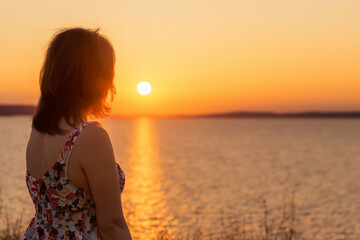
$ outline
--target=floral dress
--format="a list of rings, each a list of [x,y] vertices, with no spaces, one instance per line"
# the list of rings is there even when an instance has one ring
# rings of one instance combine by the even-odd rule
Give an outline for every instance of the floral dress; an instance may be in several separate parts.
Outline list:
[[[31,221],[22,239],[23,240],[58,239],[66,240],[85,239],[89,240],[96,239],[101,239],[97,226],[95,211],[95,205],[94,201],[83,189],[76,186],[71,183],[67,175],[67,169],[71,152],[77,138],[83,129],[92,122],[84,122],[76,127],[70,135],[61,152],[59,160],[39,179],[34,178],[27,171],[26,178],[26,182],[36,210],[35,216]],[[123,191],[125,180],[125,176],[119,165],[116,163],[118,173],[121,192]]]

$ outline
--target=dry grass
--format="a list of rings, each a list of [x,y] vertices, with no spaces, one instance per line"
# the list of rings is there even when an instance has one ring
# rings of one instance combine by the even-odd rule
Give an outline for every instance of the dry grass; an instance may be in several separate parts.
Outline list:
[[[5,227],[0,233],[0,240],[17,240],[21,239],[23,233],[22,222],[21,218],[15,219],[12,223],[12,220],[11,222],[8,216],[6,216],[4,221],[5,223]]]
[[[21,238],[22,236],[23,231],[22,227],[22,216],[15,220],[11,221],[6,211],[7,210],[3,208],[3,204],[1,196],[1,188],[0,190],[0,217],[1,225],[2,227],[4,223],[4,227],[0,232],[0,240],[17,240]],[[5,216],[3,220],[2,216],[2,212],[5,211]]]
[[[201,228],[195,225],[193,228],[185,233],[178,234],[176,236],[169,234],[167,230],[159,230],[156,239],[152,240],[295,240],[302,239],[301,234],[296,225],[298,221],[296,214],[295,195],[293,194],[288,202],[284,195],[284,201],[281,216],[270,216],[266,200],[263,200],[263,221],[258,227],[256,231],[245,224],[245,219],[241,224],[235,217],[227,216],[225,219],[223,212],[220,213],[219,224],[217,227],[218,233],[214,234],[203,232]],[[3,220],[1,212],[2,213],[3,208],[0,195],[0,220],[4,223],[5,228],[0,231],[0,240],[17,240],[21,239],[23,231],[22,218],[14,219],[9,219],[7,212]]]
[[[299,220],[296,216],[295,194],[293,194],[288,202],[285,195],[284,199],[281,216],[272,216],[272,220],[269,224],[269,210],[265,198],[263,201],[263,223],[258,226],[258,231],[254,231],[254,228],[250,227],[245,224],[245,220],[241,223],[236,222],[236,217],[230,217],[224,218],[222,212],[219,220],[220,226],[217,226],[220,233],[215,236],[203,232],[200,227],[195,227],[194,231],[184,234],[179,237],[174,237],[165,230],[159,232],[156,240],[296,240],[303,239],[301,231],[297,231],[296,225]]]

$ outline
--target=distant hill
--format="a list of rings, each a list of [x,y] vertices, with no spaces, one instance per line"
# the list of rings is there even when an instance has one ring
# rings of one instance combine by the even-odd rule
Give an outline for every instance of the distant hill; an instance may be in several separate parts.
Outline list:
[[[37,106],[27,105],[0,105],[0,115],[10,116],[13,115],[31,115],[35,113],[36,107]]]
[[[305,112],[287,113],[263,112],[239,111],[235,112],[216,113],[210,114],[188,115],[184,115],[172,116],[175,117],[186,118],[190,117],[211,118],[360,118],[360,111],[336,111],[332,112],[314,111]],[[0,115],[10,116],[11,115],[34,115],[36,108],[36,106],[28,105],[0,105]]]
[[[307,112],[285,113],[263,112],[240,111],[238,112],[231,112],[215,114],[208,114],[196,115],[196,117],[211,118],[360,118],[360,111],[345,111],[329,112],[315,111]]]

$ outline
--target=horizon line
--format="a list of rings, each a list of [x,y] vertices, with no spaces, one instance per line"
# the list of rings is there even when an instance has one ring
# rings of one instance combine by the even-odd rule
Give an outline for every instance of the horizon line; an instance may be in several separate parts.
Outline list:
[[[150,118],[191,118],[195,117],[204,118],[214,118],[218,117],[235,118],[247,117],[274,118],[291,117],[289,118],[298,117],[317,117],[332,118],[337,117],[356,118],[360,118],[360,110],[316,110],[294,111],[283,111],[261,110],[230,110],[232,111],[210,112],[206,113],[184,114],[111,114],[111,113],[107,116],[110,118],[143,118],[141,117]],[[36,109],[36,105],[26,104],[0,104],[0,116],[23,115],[33,115]]]

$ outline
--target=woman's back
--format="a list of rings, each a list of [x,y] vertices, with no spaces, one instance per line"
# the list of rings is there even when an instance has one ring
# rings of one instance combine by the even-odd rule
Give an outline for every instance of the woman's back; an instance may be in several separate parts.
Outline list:
[[[62,136],[58,134],[54,135],[39,133],[36,129],[32,129],[27,147],[26,158],[27,172],[31,174],[32,177],[39,179],[59,160],[60,154],[74,129],[75,128],[69,125],[61,118],[59,126],[66,131]],[[68,173],[68,177],[73,184],[83,189],[91,194],[90,188],[83,170],[81,169],[80,164],[81,158],[87,148],[78,148],[79,142],[78,140],[77,143],[71,151],[71,164],[69,160]],[[86,132],[91,128],[101,128],[101,124],[95,121],[92,121],[87,124]],[[79,123],[77,127],[81,126]]]
[[[84,170],[81,163],[83,161],[82,156],[86,156],[84,147],[81,142],[92,141],[96,139],[87,139],[90,135],[84,137],[79,143],[79,148],[76,148],[75,142],[86,127],[91,128],[100,128],[96,122],[84,122],[75,127],[71,133],[63,136],[59,135],[53,135],[41,134],[34,130],[32,131],[27,150],[27,169],[26,180],[28,188],[36,209],[36,213],[24,235],[23,239],[101,239],[97,226],[95,202],[91,194],[90,187]],[[116,164],[119,179],[120,191],[122,191],[124,186],[125,178],[124,174],[119,165]]]

